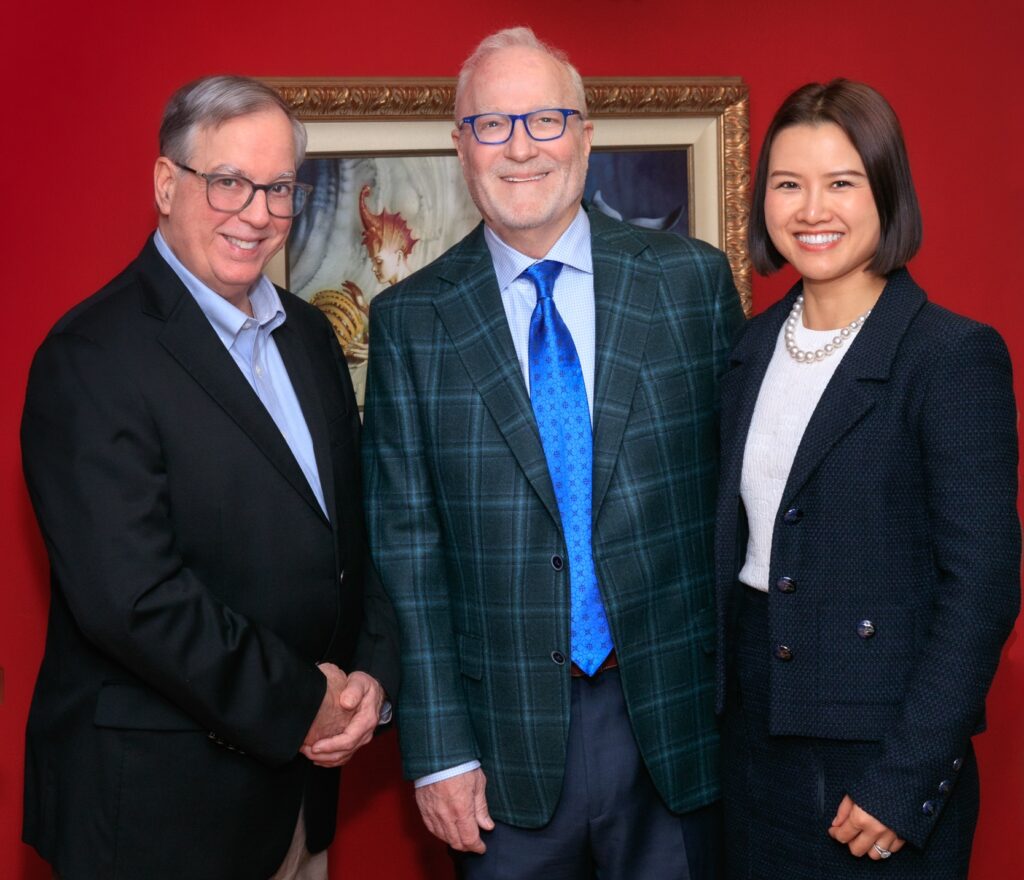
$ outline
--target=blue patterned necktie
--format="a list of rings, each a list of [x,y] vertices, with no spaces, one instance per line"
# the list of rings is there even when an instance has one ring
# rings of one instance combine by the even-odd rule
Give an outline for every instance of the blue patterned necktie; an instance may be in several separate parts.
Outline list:
[[[557,501],[568,551],[571,594],[571,653],[573,661],[588,675],[594,675],[613,647],[606,614],[599,591],[592,553],[592,434],[586,390],[578,355],[570,333],[558,312],[552,297],[554,283],[564,264],[547,259],[530,267],[521,276],[531,279],[537,290],[538,301],[531,319],[529,342],[530,386],[531,400]]]

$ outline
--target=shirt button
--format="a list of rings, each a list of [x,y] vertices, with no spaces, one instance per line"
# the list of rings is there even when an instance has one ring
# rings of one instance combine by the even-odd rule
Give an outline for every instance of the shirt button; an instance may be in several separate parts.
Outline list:
[[[563,560],[561,556],[556,554],[552,556],[550,561],[552,568],[556,571],[562,571],[564,564]]]
[[[787,662],[793,659],[793,653],[790,647],[783,645],[777,645],[774,649],[774,655],[779,661]]]
[[[802,509],[794,507],[786,511],[783,517],[783,521],[787,524],[796,524],[802,519],[803,515]]]
[[[953,770],[958,772],[961,768],[963,763],[962,758],[957,757],[953,762]]]
[[[857,625],[857,634],[863,639],[867,639],[872,637],[875,635],[876,629],[872,621],[866,619],[860,621]]]
[[[551,653],[551,658],[554,663],[561,666],[566,662],[566,658],[564,654],[556,650]]]
[[[776,587],[779,592],[789,594],[795,592],[796,588],[796,581],[788,576],[783,576],[778,579],[776,583]]]
[[[952,785],[949,779],[940,781],[938,787],[938,791],[943,795],[947,794],[951,791]]]
[[[927,800],[922,804],[921,808],[921,812],[925,815],[930,816],[934,815],[935,811],[935,806],[933,801]]]

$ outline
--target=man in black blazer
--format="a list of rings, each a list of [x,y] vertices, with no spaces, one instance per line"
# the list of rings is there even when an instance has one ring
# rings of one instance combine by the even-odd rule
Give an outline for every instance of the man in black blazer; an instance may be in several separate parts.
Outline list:
[[[305,131],[273,90],[244,77],[210,77],[182,88],[166,107],[154,177],[159,228],[127,270],[60,320],[35,355],[21,429],[25,474],[51,562],[52,597],[45,653],[28,722],[24,836],[65,880],[265,880],[269,877],[326,877],[326,849],[336,826],[337,767],[371,736],[397,687],[395,618],[365,557],[357,449],[360,419],[343,356],[323,315],[269,282],[261,271],[281,245],[308,192],[294,178],[305,148]]]

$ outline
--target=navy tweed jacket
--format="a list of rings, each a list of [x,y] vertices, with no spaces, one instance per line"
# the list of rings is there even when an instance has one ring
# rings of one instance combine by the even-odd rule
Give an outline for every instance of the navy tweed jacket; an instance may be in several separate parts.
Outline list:
[[[1020,604],[1020,531],[1017,513],[1017,432],[1010,363],[1004,342],[994,330],[931,304],[905,269],[892,274],[879,301],[826,388],[801,441],[778,513],[772,539],[769,610],[772,644],[789,646],[793,659],[771,661],[771,734],[884,742],[884,757],[848,789],[857,804],[920,847],[942,811],[972,733],[983,727],[984,699]],[[747,525],[739,493],[743,453],[754,405],[780,329],[800,288],[798,284],[784,299],[748,323],[722,382],[722,466],[716,546],[718,626],[718,708],[722,709],[726,673],[728,597],[743,561]]]

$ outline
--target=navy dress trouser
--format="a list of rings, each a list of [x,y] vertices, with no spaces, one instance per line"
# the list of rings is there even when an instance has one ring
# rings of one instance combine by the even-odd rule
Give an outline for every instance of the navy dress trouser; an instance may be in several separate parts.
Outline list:
[[[460,880],[646,880],[719,880],[722,819],[718,803],[680,816],[670,812],[661,800],[644,765],[631,730],[617,668],[608,670],[591,679],[574,677],[565,778],[560,801],[549,824],[537,829],[524,829],[497,822],[494,831],[482,833],[488,851],[484,855],[452,853]]]

